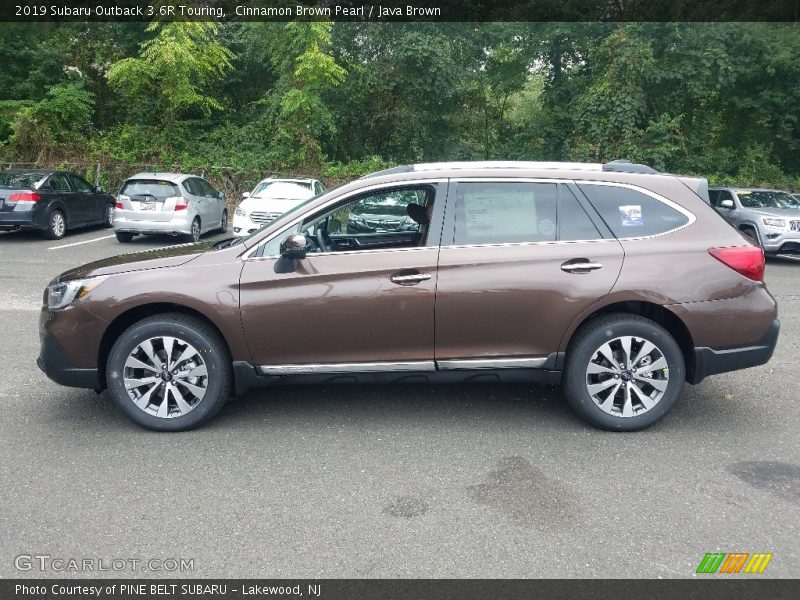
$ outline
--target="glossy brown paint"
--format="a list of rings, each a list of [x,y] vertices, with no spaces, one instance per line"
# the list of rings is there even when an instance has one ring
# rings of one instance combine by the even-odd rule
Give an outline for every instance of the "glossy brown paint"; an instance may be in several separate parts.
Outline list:
[[[101,364],[100,348],[111,325],[148,306],[169,304],[197,312],[215,325],[227,343],[232,360],[255,365],[529,356],[542,357],[566,349],[576,329],[595,312],[617,303],[635,301],[660,305],[682,319],[697,346],[728,348],[756,341],[776,315],[776,304],[763,285],[744,278],[708,255],[708,248],[748,243],[685,185],[674,177],[588,171],[491,170],[491,179],[551,179],[626,183],[650,190],[686,208],[698,217],[695,223],[666,235],[640,240],[553,243],[352,252],[312,255],[298,262],[294,271],[278,272],[275,258],[247,259],[247,253],[302,215],[283,217],[243,244],[209,253],[210,245],[188,245],[106,259],[68,271],[59,279],[112,274],[86,300],[59,311],[42,310],[42,329],[53,336],[74,367],[94,368]],[[356,181],[318,198],[303,211],[310,216],[329,203],[352,192],[391,183],[487,176],[483,169],[401,173]],[[585,274],[564,274],[559,265],[575,257],[603,263],[603,269]],[[407,269],[431,275],[429,280],[407,287],[390,282],[391,276]],[[441,215],[430,227],[442,227]]]
[[[618,277],[623,261],[622,246],[615,240],[580,243],[551,243],[449,247],[441,248],[439,264],[439,282],[436,295],[436,359],[451,359],[479,357],[545,357],[556,351],[563,334],[577,314],[608,294]],[[561,268],[562,263],[579,258],[604,265],[601,269],[585,273],[566,273]]]
[[[403,250],[346,252],[306,256],[292,272],[276,273],[278,259],[270,258],[246,261],[241,280],[242,318],[246,339],[256,365],[307,363],[323,363],[432,360],[434,352],[434,307],[438,248],[416,248]],[[430,275],[430,280],[407,286],[393,283],[390,277],[408,272]]]

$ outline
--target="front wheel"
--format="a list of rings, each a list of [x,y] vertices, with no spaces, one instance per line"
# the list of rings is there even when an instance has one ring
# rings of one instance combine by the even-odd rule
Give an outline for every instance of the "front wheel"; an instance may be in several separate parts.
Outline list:
[[[113,227],[113,223],[114,213],[115,208],[114,204],[109,204],[106,208],[105,216],[103,224],[105,228],[109,228]]]
[[[614,431],[633,431],[649,427],[662,418],[673,406],[681,393],[685,377],[685,365],[683,355],[677,342],[665,329],[650,319],[631,314],[613,314],[592,320],[579,331],[569,348],[564,375],[564,390],[568,402],[582,418],[601,428]]]
[[[228,215],[227,210],[223,210],[219,231],[223,233],[226,233],[228,228]]]
[[[130,243],[134,236],[134,234],[125,232],[118,232],[115,234],[119,243]]]
[[[181,314],[162,314],[147,318],[129,327],[116,341],[108,358],[106,377],[110,393],[117,406],[133,421],[146,428],[159,431],[180,431],[197,427],[215,416],[225,403],[231,388],[231,376],[230,361],[226,346],[215,330],[200,320]]]

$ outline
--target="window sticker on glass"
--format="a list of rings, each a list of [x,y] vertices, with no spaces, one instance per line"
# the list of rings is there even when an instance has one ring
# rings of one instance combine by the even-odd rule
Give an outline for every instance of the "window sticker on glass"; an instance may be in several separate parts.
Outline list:
[[[535,201],[531,192],[502,189],[498,191],[492,190],[471,190],[464,195],[464,204],[466,209],[467,225],[467,235],[472,238],[501,233],[507,236],[524,235],[529,232],[538,230]]]
[[[619,209],[622,225],[628,227],[639,227],[644,225],[644,222],[641,205],[626,205],[624,206],[619,206]]]

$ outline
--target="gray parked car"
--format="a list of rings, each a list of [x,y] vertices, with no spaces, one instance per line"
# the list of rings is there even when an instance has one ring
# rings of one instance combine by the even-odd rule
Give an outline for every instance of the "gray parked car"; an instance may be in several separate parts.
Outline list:
[[[129,243],[136,234],[159,234],[182,235],[195,243],[203,233],[215,230],[226,231],[228,226],[228,215],[223,192],[216,191],[205,179],[194,175],[170,173],[139,173],[126,180],[120,189],[114,211],[113,225],[118,241]]]
[[[717,187],[709,189],[709,199],[712,206],[732,225],[761,245],[767,255],[800,253],[800,200],[787,192],[779,190],[759,188],[747,188]]]

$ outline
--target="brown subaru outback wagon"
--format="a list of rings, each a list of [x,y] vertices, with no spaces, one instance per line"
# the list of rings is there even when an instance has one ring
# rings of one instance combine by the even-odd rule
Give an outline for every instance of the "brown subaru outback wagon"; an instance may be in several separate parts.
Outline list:
[[[257,385],[347,382],[482,382],[529,381],[563,385],[566,397],[578,414],[597,426],[612,430],[637,430],[657,422],[676,402],[686,381],[695,384],[710,375],[763,364],[771,358],[779,330],[776,302],[763,284],[763,251],[732,228],[708,205],[706,180],[658,173],[643,165],[617,161],[605,164],[499,162],[422,164],[381,171],[309,200],[243,239],[175,246],[102,260],[63,273],[47,286],[40,322],[40,367],[53,380],[64,385],[108,390],[115,403],[133,420],[150,429],[175,431],[196,427],[217,414],[229,396]]]

